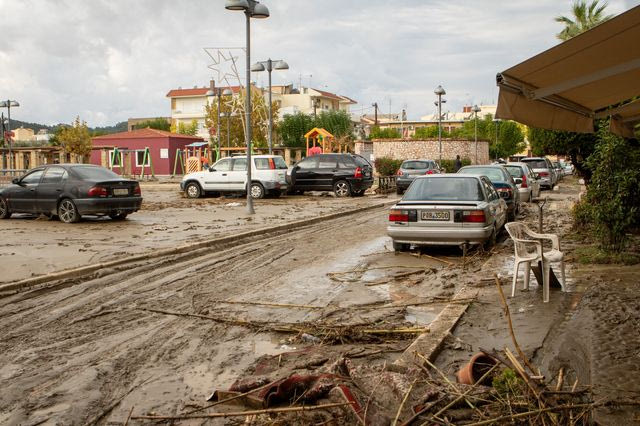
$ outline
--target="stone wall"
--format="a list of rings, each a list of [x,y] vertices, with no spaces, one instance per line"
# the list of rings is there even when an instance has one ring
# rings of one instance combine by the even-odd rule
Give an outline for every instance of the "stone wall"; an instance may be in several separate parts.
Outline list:
[[[437,139],[413,140],[415,139],[375,139],[371,141],[366,141],[356,142],[354,151],[358,154],[371,153],[372,160],[382,157],[387,157],[401,160],[417,158],[439,160],[439,144]],[[455,159],[457,154],[462,158],[467,158],[471,160],[472,164],[475,164],[475,150],[476,145],[475,141],[451,139],[442,139],[442,159]],[[479,140],[477,144],[478,160],[478,164],[486,164],[490,163],[489,152],[489,142]]]

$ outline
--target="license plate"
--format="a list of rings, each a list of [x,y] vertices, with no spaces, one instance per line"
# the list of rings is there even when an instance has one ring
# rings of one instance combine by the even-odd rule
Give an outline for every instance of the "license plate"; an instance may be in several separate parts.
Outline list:
[[[421,213],[421,218],[422,220],[431,221],[449,221],[450,219],[450,212],[448,211],[424,211],[422,212]]]
[[[113,194],[118,196],[127,195],[128,195],[129,192],[128,189],[124,188],[118,188],[113,190]]]

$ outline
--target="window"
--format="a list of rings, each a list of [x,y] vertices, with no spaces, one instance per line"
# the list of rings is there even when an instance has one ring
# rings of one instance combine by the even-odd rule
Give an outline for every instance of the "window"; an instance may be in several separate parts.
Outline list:
[[[78,166],[70,169],[83,180],[96,181],[106,180],[113,179],[120,179],[120,176],[113,172],[107,169],[101,167],[91,166]]]
[[[524,173],[521,167],[519,166],[505,166],[505,167],[512,177],[517,178],[518,178],[522,177]]]
[[[486,176],[493,182],[508,182],[508,177],[504,174],[502,169],[497,167],[465,167],[460,173],[470,174],[480,176]]]
[[[340,168],[352,169],[356,167],[356,166],[351,158],[346,156],[341,156],[339,157],[339,161],[338,163]]]
[[[402,164],[401,168],[407,170],[417,170],[428,169],[433,168],[430,166],[430,162],[426,161],[418,161],[412,160],[414,161],[406,161]]]
[[[486,179],[482,177],[483,186],[484,184],[486,194],[489,201],[495,200],[499,198],[499,196],[496,191],[492,183]]]
[[[144,162],[144,166],[150,166],[150,151],[145,162],[145,150],[137,150],[136,153],[136,166],[139,167],[143,166],[143,160]]]
[[[532,169],[544,169],[549,168],[546,161],[543,159],[533,159],[529,160],[527,159],[523,159],[522,162],[524,162],[528,164]]]
[[[221,159],[220,161],[216,162],[213,166],[213,168],[217,171],[227,171],[231,170],[231,159]]]
[[[119,161],[117,157],[114,158],[114,155],[115,151],[110,149],[109,154],[109,165],[111,168],[116,167],[120,167],[120,165],[124,164],[123,155],[122,151],[118,151],[119,155]]]
[[[334,156],[330,155],[332,156],[322,156],[319,160],[318,168],[323,169],[335,169],[337,166],[337,160]]]
[[[317,168],[318,158],[316,157],[307,157],[298,163],[299,168],[302,169],[312,169]]]
[[[480,201],[484,199],[480,184],[477,179],[466,177],[449,177],[445,178],[421,178],[414,181],[405,194],[404,201]]]
[[[238,158],[234,160],[233,165],[233,171],[246,171],[247,169],[247,159],[245,158]]]
[[[261,170],[262,170],[270,169],[269,159],[267,158],[254,158],[254,163],[256,167],[256,169]]]
[[[31,185],[38,184],[43,173],[42,169],[33,172],[25,176],[21,181],[22,184],[29,184]]]
[[[46,171],[41,183],[59,183],[66,178],[66,172],[63,168],[59,167],[49,167]]]

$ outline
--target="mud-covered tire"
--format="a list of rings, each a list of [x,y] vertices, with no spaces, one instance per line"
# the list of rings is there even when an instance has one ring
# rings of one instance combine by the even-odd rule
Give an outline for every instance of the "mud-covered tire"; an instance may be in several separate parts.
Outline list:
[[[75,205],[71,199],[67,198],[61,200],[58,206],[57,215],[60,221],[64,223],[75,223],[79,221],[81,217]]]
[[[255,182],[253,182],[250,186],[249,188],[250,194],[253,199],[260,199],[264,198],[265,194],[265,190],[261,183]]]
[[[112,220],[119,221],[127,219],[128,213],[124,212],[120,212],[122,213],[109,214],[109,216]]]
[[[333,190],[335,195],[340,198],[347,197],[351,196],[352,192],[349,183],[345,180],[340,180],[336,182],[335,182],[333,186]]]
[[[484,249],[488,251],[489,250],[490,250],[496,245],[498,232],[496,229],[495,224],[492,231],[492,232],[489,238],[484,244]]]
[[[402,243],[400,243],[393,241],[393,248],[395,252],[402,252],[409,251],[410,247],[410,244]]]
[[[202,190],[199,184],[195,182],[191,182],[186,185],[185,189],[185,193],[188,198],[192,198],[194,199],[199,198],[202,194]]]
[[[358,191],[353,191],[352,195],[355,197],[361,197],[365,195],[365,191],[367,191],[363,189]]]
[[[11,214],[12,214],[9,208],[7,201],[3,198],[0,197],[0,219],[6,219],[10,218]]]

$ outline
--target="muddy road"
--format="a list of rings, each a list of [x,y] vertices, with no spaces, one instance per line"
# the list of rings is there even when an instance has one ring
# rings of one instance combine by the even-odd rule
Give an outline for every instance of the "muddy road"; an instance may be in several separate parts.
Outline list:
[[[442,274],[451,274],[453,264],[408,254],[394,255],[385,233],[386,207],[317,224],[291,232],[254,238],[225,249],[208,249],[186,256],[169,256],[100,271],[88,277],[48,283],[52,286],[0,298],[0,380],[3,390],[0,399],[0,424],[82,424],[100,419],[104,423],[123,422],[132,406],[137,413],[179,413],[187,407],[201,406],[214,389],[227,388],[244,369],[262,355],[283,353],[309,345],[289,334],[269,332],[269,327],[260,328],[232,325],[224,320],[281,323],[324,321],[340,324],[368,323],[403,327],[428,324],[444,306],[437,303],[411,308],[400,302],[417,302],[431,296],[450,297],[458,284],[446,283]],[[303,305],[307,308],[223,303],[233,301]],[[458,249],[438,253],[455,265],[461,261]],[[219,318],[224,322],[171,313],[190,314]],[[406,273],[412,268],[422,270],[418,277]]]

